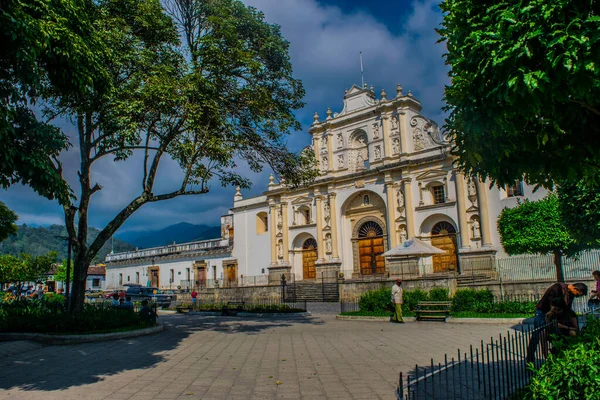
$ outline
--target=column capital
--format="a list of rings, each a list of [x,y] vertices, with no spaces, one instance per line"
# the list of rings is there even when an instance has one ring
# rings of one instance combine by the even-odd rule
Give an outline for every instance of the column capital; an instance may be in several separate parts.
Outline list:
[[[337,195],[337,193],[333,192],[329,193],[328,192],[328,197],[333,198],[335,198]]]

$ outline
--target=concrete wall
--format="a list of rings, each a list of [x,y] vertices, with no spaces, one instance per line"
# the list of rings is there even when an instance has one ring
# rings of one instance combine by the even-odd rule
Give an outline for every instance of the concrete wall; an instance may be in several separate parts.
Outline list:
[[[256,215],[261,212],[265,212],[269,213],[268,205],[263,201],[265,197],[260,197],[236,202],[237,209],[234,212],[234,245],[232,253],[232,257],[238,259],[238,275],[253,276],[268,274],[267,268],[270,263],[270,242],[271,220],[272,216],[268,214],[268,221],[269,231],[259,234],[256,233]]]
[[[357,302],[361,295],[369,291],[376,290],[383,288],[390,288],[395,284],[395,280],[384,280],[380,281],[346,281],[340,284],[340,301]],[[444,288],[448,289],[451,296],[456,292],[456,279],[447,277],[428,277],[421,279],[409,279],[403,280],[402,288],[406,290],[420,289],[428,291],[434,288]]]

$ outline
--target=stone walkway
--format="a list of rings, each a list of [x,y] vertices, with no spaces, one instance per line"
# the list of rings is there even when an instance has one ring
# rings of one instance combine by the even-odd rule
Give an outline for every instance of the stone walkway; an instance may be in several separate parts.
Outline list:
[[[469,345],[511,328],[505,325],[461,325],[432,322],[418,322],[401,325],[382,322],[339,321],[332,315],[324,315],[300,318],[261,319],[212,317],[193,315],[170,315],[159,318],[167,329],[159,334],[132,339],[67,346],[36,346],[0,359],[0,399],[115,399],[330,399],[393,399],[399,371],[413,371],[415,364],[428,364],[431,357],[439,359],[446,353],[454,354],[458,347],[465,349]]]

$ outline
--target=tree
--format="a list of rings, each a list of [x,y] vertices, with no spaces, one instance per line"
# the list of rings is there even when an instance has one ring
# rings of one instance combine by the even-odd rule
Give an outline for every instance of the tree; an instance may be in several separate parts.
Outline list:
[[[0,202],[0,242],[6,239],[10,235],[16,235],[18,230],[17,225],[14,223],[17,221],[18,217],[13,211],[6,207],[4,203]]]
[[[573,237],[580,243],[585,243],[591,247],[600,247],[600,187],[591,183],[583,181],[576,182],[564,182],[558,186],[559,209],[563,222]]]
[[[451,85],[444,91],[449,114],[444,127],[454,139],[454,152],[459,167],[468,173],[487,177],[501,185],[509,184],[525,175],[527,181],[551,186],[554,181],[585,179],[600,181],[600,149],[597,144],[600,136],[600,1],[536,0],[501,2],[486,0],[444,0],[440,6],[444,14],[442,28],[437,31],[447,46],[446,64],[450,66]]]
[[[24,283],[31,282],[36,282],[41,281],[50,270],[57,260],[57,255],[54,251],[45,255],[34,257],[28,254],[21,254],[19,257],[11,255],[0,255],[0,284],[15,283],[19,290],[19,296]]]
[[[182,196],[208,193],[211,180],[227,185],[249,186],[252,182],[237,172],[237,163],[243,159],[253,171],[260,171],[265,163],[292,185],[301,185],[316,177],[315,161],[309,153],[293,154],[287,148],[284,140],[285,134],[301,127],[292,112],[302,106],[303,89],[300,81],[294,79],[288,53],[288,43],[282,38],[279,27],[265,23],[263,14],[237,0],[184,0],[168,2],[171,16],[166,14],[159,0],[101,0],[88,5],[87,9],[92,25],[90,37],[102,44],[95,54],[109,79],[110,90],[91,90],[86,93],[52,91],[46,114],[66,116],[76,125],[80,160],[78,204],[64,203],[66,226],[74,251],[74,264],[71,308],[75,311],[82,309],[87,271],[90,262],[106,242],[128,218],[145,204]],[[134,153],[140,154],[143,177],[140,183],[140,193],[109,222],[88,246],[88,214],[93,195],[103,188],[92,181],[92,168],[100,159],[109,157],[116,161],[128,160]],[[155,194],[155,184],[161,162],[166,156],[174,160],[181,166],[182,178],[176,190]],[[60,166],[55,164],[55,173],[61,174]],[[180,43],[180,32],[185,41]]]
[[[552,193],[542,199],[537,201],[526,200],[513,208],[504,208],[498,219],[498,229],[504,250],[510,255],[521,254],[554,254],[554,261],[556,268],[557,281],[564,282],[564,276],[562,268],[562,255],[574,253],[582,249],[571,236],[568,230],[564,225],[559,212],[558,196]]]
[[[16,183],[22,183],[30,186],[41,195],[51,199],[57,198],[63,204],[68,204],[72,195],[69,185],[61,178],[62,167],[58,157],[60,152],[69,148],[68,138],[62,131],[46,121],[40,121],[32,108],[40,101],[53,96],[85,94],[91,90],[104,90],[107,82],[104,70],[99,66],[97,54],[100,42],[92,34],[92,27],[88,12],[88,0],[40,1],[5,0],[0,7],[0,40],[2,44],[0,55],[0,141],[5,146],[0,154],[0,186],[5,188]]]

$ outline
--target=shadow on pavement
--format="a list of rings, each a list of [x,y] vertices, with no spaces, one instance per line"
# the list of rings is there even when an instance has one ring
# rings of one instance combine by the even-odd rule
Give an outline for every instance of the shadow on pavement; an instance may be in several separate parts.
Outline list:
[[[265,318],[239,317],[212,317],[197,315],[168,315],[159,317],[159,322],[165,325],[165,331],[150,335],[120,340],[82,344],[57,346],[44,346],[35,350],[10,355],[0,359],[0,389],[8,390],[13,389],[51,391],[90,384],[103,381],[106,377],[132,370],[142,370],[139,375],[146,373],[156,364],[167,361],[167,356],[169,352],[185,345],[183,341],[193,334],[205,331],[214,331],[222,333],[256,335],[267,329],[275,329],[300,324],[309,324],[320,325],[324,323],[321,319],[307,316],[290,318],[282,317]],[[180,351],[186,351],[186,347],[181,347]]]

